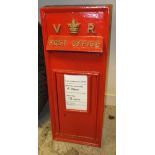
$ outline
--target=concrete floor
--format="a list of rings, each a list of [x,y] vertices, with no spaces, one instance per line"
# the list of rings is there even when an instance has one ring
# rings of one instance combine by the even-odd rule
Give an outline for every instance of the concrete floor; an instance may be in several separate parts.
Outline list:
[[[49,112],[48,107],[48,103],[43,110],[39,117],[39,126],[38,131],[39,145],[38,143],[39,149],[39,155],[115,155],[116,153],[116,107],[114,106],[106,106],[105,109],[104,124],[102,142],[102,147],[100,148],[93,147],[82,145],[71,143],[56,141],[53,140],[51,135],[50,122]]]

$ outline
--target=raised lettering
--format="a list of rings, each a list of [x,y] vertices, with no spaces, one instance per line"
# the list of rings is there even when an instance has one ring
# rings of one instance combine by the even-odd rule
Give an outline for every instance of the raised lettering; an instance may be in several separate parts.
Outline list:
[[[54,24],[53,23],[53,27],[56,33],[59,33],[61,25],[59,23],[57,26]]]
[[[95,27],[93,23],[88,23],[88,33],[95,33],[94,30]]]

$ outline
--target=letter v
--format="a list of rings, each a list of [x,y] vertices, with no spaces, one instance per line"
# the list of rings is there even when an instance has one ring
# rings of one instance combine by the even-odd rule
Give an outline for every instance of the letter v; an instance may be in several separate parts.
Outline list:
[[[61,25],[59,23],[57,27],[54,23],[53,26],[53,27],[56,33],[59,33]]]

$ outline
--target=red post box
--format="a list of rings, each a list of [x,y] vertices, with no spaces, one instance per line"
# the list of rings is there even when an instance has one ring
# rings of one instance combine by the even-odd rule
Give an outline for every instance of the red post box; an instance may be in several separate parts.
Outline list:
[[[51,118],[51,123],[53,138],[57,140],[101,147],[102,128],[104,105],[105,79],[106,77],[106,68],[108,52],[109,38],[111,5],[107,5],[105,6],[65,6],[45,7],[41,8],[41,18],[44,47],[44,51],[48,84],[49,101]]]

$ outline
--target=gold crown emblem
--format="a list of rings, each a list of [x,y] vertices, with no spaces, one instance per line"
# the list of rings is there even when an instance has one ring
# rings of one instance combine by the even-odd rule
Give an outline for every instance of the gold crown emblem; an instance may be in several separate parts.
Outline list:
[[[74,34],[78,33],[79,28],[80,24],[81,23],[77,23],[75,19],[72,19],[72,22],[68,24],[68,27],[70,31],[70,33]]]

